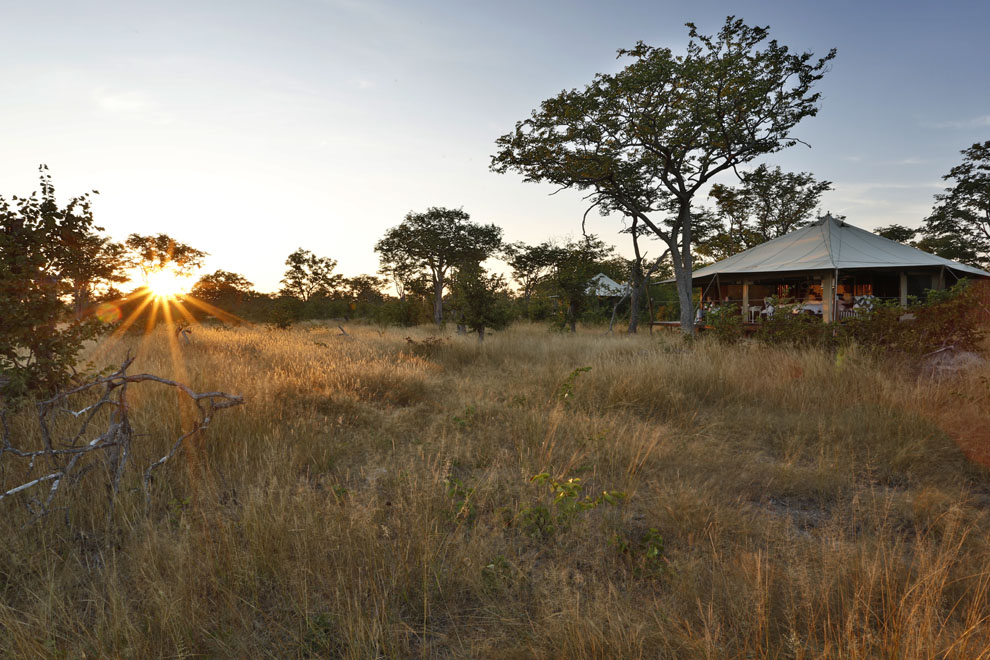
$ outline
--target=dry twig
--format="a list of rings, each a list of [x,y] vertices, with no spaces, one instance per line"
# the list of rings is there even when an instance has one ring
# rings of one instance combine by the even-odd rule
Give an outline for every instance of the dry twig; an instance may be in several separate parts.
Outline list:
[[[118,492],[130,457],[134,434],[128,415],[127,389],[130,384],[151,381],[178,389],[193,402],[198,412],[198,420],[173,443],[168,452],[144,469],[143,480],[146,502],[150,503],[149,487],[153,471],[165,464],[180,450],[186,440],[207,429],[216,411],[242,404],[243,397],[218,391],[198,393],[181,383],[149,374],[129,375],[125,373],[134,360],[128,355],[117,371],[61,393],[38,404],[38,418],[43,447],[39,449],[25,450],[14,446],[5,411],[0,411],[0,432],[2,439],[0,450],[0,468],[8,457],[28,460],[27,472],[29,477],[39,462],[49,466],[43,475],[34,477],[0,493],[0,500],[30,489],[37,485],[51,482],[45,499],[32,498],[27,506],[37,518],[46,514],[62,485],[70,478],[77,479],[94,466],[90,457],[101,456],[105,461],[111,494],[111,503]],[[53,441],[52,423],[57,413],[67,413],[83,420],[79,427],[69,436]],[[103,390],[97,402],[75,411],[69,406],[70,398],[92,390]],[[105,408],[109,410],[106,430],[87,440],[87,435],[98,413]]]

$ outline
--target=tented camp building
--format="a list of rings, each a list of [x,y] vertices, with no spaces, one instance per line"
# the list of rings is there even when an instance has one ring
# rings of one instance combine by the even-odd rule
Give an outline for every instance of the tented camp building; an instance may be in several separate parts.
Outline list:
[[[896,300],[906,307],[910,296],[923,296],[928,289],[942,289],[966,277],[990,278],[989,272],[936,256],[858,228],[828,215],[812,224],[693,272],[693,286],[701,289],[701,304],[703,309],[728,303],[739,306],[747,320],[754,321],[761,314],[767,314],[766,301],[772,297],[797,304],[796,310],[821,315],[826,322],[854,313],[854,307],[866,304],[872,299]]]

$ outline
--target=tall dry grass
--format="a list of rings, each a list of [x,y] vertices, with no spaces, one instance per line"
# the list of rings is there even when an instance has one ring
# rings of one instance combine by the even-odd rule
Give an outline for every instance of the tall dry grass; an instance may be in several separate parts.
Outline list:
[[[0,556],[0,654],[10,657],[651,658],[990,658],[990,480],[988,470],[966,456],[990,421],[986,366],[949,380],[932,380],[908,365],[883,364],[852,350],[839,355],[744,345],[731,348],[669,336],[554,335],[541,327],[517,326],[484,342],[449,335],[439,343],[422,343],[431,330],[336,329],[314,325],[285,331],[197,328],[190,344],[176,347],[163,332],[105,348],[105,361],[119,361],[128,348],[139,355],[134,369],[182,380],[197,390],[221,389],[246,396],[247,404],[218,414],[208,434],[157,476],[147,511],[136,474],[107,519],[106,490],[95,472],[63,496],[70,513],[24,527],[26,513],[5,501]],[[182,415],[174,393],[147,384],[133,390],[137,464],[158,456],[180,430]],[[580,478],[586,496],[613,489],[627,494],[618,505],[601,504],[564,516],[548,487],[530,480],[543,471],[557,479]],[[16,427],[28,435],[30,418]]]

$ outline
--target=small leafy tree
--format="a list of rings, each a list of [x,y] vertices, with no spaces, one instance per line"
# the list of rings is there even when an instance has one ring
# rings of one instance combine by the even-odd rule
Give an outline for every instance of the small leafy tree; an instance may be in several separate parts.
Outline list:
[[[595,236],[589,235],[577,241],[572,241],[554,248],[551,273],[546,280],[561,303],[560,327],[566,327],[572,332],[576,332],[576,324],[589,299],[589,284],[592,278],[602,270],[603,262],[613,256],[613,249]]]
[[[433,207],[422,213],[409,212],[399,225],[388,230],[375,246],[381,262],[381,271],[406,286],[422,274],[429,275],[434,303],[434,322],[440,325],[443,321],[443,295],[451,269],[468,264],[479,264],[496,253],[502,245],[502,229],[493,224],[481,225],[471,222],[469,214],[460,209]]]
[[[343,281],[343,276],[332,273],[337,265],[336,261],[328,257],[320,257],[305,249],[299,248],[288,256],[285,262],[287,269],[281,282],[283,286],[281,293],[286,296],[294,298],[306,303],[315,297],[327,297],[337,290]]]
[[[67,238],[70,257],[66,265],[65,273],[70,285],[74,314],[77,321],[82,320],[93,304],[102,297],[110,296],[116,291],[115,285],[125,283],[128,279],[126,272],[126,247],[104,236],[92,232],[79,237]]]
[[[342,281],[342,293],[353,302],[358,303],[380,303],[386,299],[382,291],[387,283],[381,278],[371,275],[364,274],[347,278]]]
[[[59,206],[47,167],[41,166],[40,191],[25,197],[0,198],[0,391],[15,396],[33,392],[50,392],[67,385],[76,373],[77,357],[83,343],[100,333],[101,325],[93,316],[70,317],[68,300],[75,296],[78,304],[81,293],[98,281],[119,281],[118,261],[101,248],[80,252],[80,246],[108,246],[107,241],[96,234],[89,193],[71,198],[65,206]]]
[[[506,261],[513,271],[513,277],[520,286],[523,300],[528,304],[537,286],[547,278],[553,269],[554,259],[556,254],[554,245],[548,241],[535,245],[530,245],[520,242],[513,243],[505,246],[504,253]]]
[[[469,329],[477,333],[479,341],[483,341],[486,328],[497,329],[505,327],[510,319],[510,311],[507,298],[507,290],[504,278],[500,275],[487,273],[479,264],[469,263],[457,269],[452,279],[453,298],[451,307],[461,315],[461,323]]]

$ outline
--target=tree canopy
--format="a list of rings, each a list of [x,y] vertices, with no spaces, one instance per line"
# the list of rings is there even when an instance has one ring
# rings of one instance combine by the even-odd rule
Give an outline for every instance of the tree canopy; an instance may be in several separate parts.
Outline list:
[[[981,267],[990,267],[990,140],[980,143],[976,143],[961,152],[963,156],[963,161],[942,178],[954,184],[935,196],[935,205],[930,216],[926,219],[924,228],[926,239],[933,245],[956,254],[959,260]]]
[[[502,229],[494,224],[483,225],[472,222],[468,213],[460,209],[432,207],[421,213],[409,212],[400,224],[388,230],[375,246],[375,250],[379,255],[382,273],[388,275],[401,285],[407,285],[423,274],[428,274],[433,289],[434,303],[434,321],[439,325],[443,320],[443,295],[450,269],[465,265],[475,265],[494,255],[502,245]]]
[[[812,222],[822,194],[832,188],[829,181],[817,181],[812,174],[784,172],[780,167],[770,168],[762,164],[755,169],[742,175],[740,185],[733,186],[717,183],[712,186],[709,196],[715,203],[714,212],[698,223],[696,234],[698,253],[717,261],[778,237]]]
[[[175,240],[167,234],[143,235],[132,232],[124,242],[130,257],[130,265],[136,268],[146,277],[152,273],[166,269],[173,269],[177,274],[188,276],[193,270],[202,266],[207,253]]]
[[[529,301],[536,287],[545,280],[552,270],[557,251],[554,245],[548,241],[535,245],[530,245],[520,242],[513,243],[505,246],[504,251],[505,258],[508,264],[512,269],[514,278],[519,284],[524,300]]]
[[[190,292],[192,296],[200,300],[225,309],[240,304],[252,291],[253,284],[240,274],[222,270],[216,270],[215,272],[202,276],[195,284]]]
[[[339,274],[332,273],[337,265],[337,261],[327,257],[320,257],[305,249],[299,248],[288,256],[285,262],[287,269],[281,282],[283,287],[281,292],[285,295],[306,302],[318,296],[330,296],[341,284],[344,278]]]
[[[803,118],[817,115],[820,95],[811,89],[825,75],[835,50],[816,60],[811,52],[796,54],[769,37],[769,27],[750,27],[730,16],[718,34],[708,37],[688,23],[690,40],[684,55],[640,42],[633,48],[620,50],[618,55],[634,60],[617,74],[598,74],[584,89],[565,91],[543,102],[526,120],[518,122],[514,131],[499,138],[490,168],[497,172],[518,171],[526,180],[581,190],[604,213],[617,212],[636,218],[668,245],[678,284],[682,329],[689,332],[693,324],[691,289],[693,221],[691,203],[697,191],[719,173],[801,142],[791,131]]]
[[[384,299],[384,294],[381,292],[387,283],[381,278],[373,275],[363,274],[344,279],[342,283],[342,293],[354,303],[381,303]]]
[[[478,263],[465,263],[455,271],[452,280],[453,297],[452,306],[460,315],[460,322],[467,328],[477,333],[480,342],[484,337],[486,328],[498,329],[503,327],[511,320],[507,301],[508,293],[504,278],[500,275],[489,273]]]
[[[887,226],[878,227],[873,233],[893,241],[899,242],[904,244],[913,245],[912,239],[918,234],[919,230],[909,228],[905,226],[897,224],[892,224]]]
[[[576,323],[589,298],[589,284],[592,278],[603,270],[606,263],[614,257],[614,250],[594,235],[589,235],[553,248],[551,272],[547,278],[548,283],[562,304],[561,326],[569,328],[571,332],[576,331]]]

